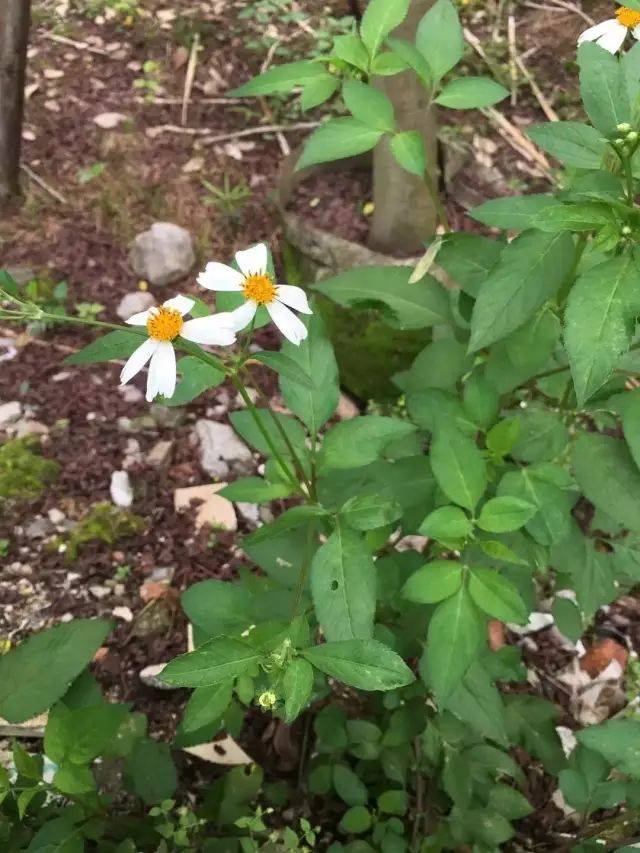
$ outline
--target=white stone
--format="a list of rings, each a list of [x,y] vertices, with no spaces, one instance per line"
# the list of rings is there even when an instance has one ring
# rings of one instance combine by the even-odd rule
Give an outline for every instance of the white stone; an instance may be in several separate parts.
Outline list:
[[[196,422],[196,434],[200,442],[201,465],[204,470],[213,477],[219,479],[224,478],[232,469],[240,474],[247,474],[254,470],[255,464],[251,451],[237,435],[229,425],[203,419]]]
[[[122,620],[129,623],[133,621],[133,614],[130,608],[125,606],[118,606],[113,609],[112,614],[114,617]]]
[[[176,688],[161,681],[158,677],[168,664],[164,663],[160,663],[162,664],[150,665],[141,670],[139,674],[141,681],[148,686],[163,690],[174,690]]]
[[[66,517],[64,513],[59,509],[54,507],[48,511],[48,517],[51,523],[57,526],[61,524],[65,521]]]
[[[123,122],[127,120],[127,116],[121,113],[115,112],[106,112],[95,116],[93,120],[96,125],[105,130],[115,129],[117,127]]]
[[[254,525],[257,526],[261,524],[260,515],[260,509],[257,504],[246,502],[235,502],[238,510],[245,520]]]
[[[111,476],[110,491],[111,499],[115,505],[123,508],[127,508],[131,506],[133,502],[133,491],[128,473],[125,471],[114,471]]]
[[[146,462],[150,467],[159,468],[163,467],[169,462],[173,448],[174,442],[170,440],[160,440],[151,449],[147,455]]]
[[[132,243],[129,255],[129,261],[136,275],[156,286],[166,286],[187,276],[195,263],[195,256],[191,236],[187,230],[173,223],[157,222],[152,225],[150,229],[138,235]]]
[[[120,319],[126,320],[133,315],[147,310],[155,304],[155,298],[147,291],[139,290],[126,294],[119,303],[116,312]]]
[[[89,591],[92,596],[97,599],[100,600],[110,594],[110,589],[106,587],[98,585],[93,585],[89,587]]]
[[[140,402],[144,399],[144,395],[142,391],[135,386],[130,384],[118,386],[118,391],[121,395],[125,403],[132,404],[136,404]]]
[[[2,428],[17,421],[21,417],[22,411],[22,407],[20,401],[12,401],[0,405],[0,428]]]
[[[509,623],[507,626],[510,631],[519,635],[524,635],[540,631],[554,624],[554,619],[552,615],[548,613],[536,612],[532,612],[529,617],[528,623],[524,626]]]

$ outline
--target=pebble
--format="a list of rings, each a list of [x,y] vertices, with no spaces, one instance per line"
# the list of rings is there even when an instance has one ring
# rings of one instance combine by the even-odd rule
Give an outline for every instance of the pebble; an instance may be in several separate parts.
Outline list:
[[[21,419],[13,426],[13,430],[18,438],[28,435],[48,435],[50,429],[44,424],[35,420]]]
[[[170,460],[174,444],[174,442],[170,440],[161,440],[156,443],[147,454],[146,461],[147,465],[154,468],[161,468],[168,464]]]
[[[347,420],[352,419],[360,415],[361,411],[355,402],[349,397],[343,393],[341,393],[336,412],[337,417],[341,420]]]
[[[133,292],[127,293],[120,301],[116,309],[116,313],[120,319],[126,320],[133,315],[147,310],[155,304],[155,299],[152,294],[147,291],[138,290]]]
[[[57,526],[61,524],[65,521],[66,517],[64,513],[59,509],[54,507],[48,511],[48,516],[49,520],[52,524]]]
[[[92,596],[97,599],[100,600],[104,598],[110,594],[110,589],[104,586],[97,585],[93,585],[89,587],[89,591]]]
[[[96,125],[101,128],[107,130],[113,129],[119,126],[123,122],[127,120],[127,116],[121,113],[115,112],[106,112],[95,116],[93,120]]]
[[[223,479],[232,469],[240,474],[247,474],[254,470],[255,462],[251,451],[237,435],[230,425],[202,419],[197,422],[195,431],[200,443],[200,459],[202,468],[211,476],[218,479]]]
[[[41,516],[37,516],[25,527],[25,536],[30,539],[43,539],[50,535],[53,531],[53,526],[49,519]]]
[[[144,399],[144,393],[134,385],[126,384],[128,385],[118,386],[118,390],[126,404],[136,404],[140,402]]]
[[[111,498],[114,504],[119,507],[126,508],[130,507],[133,502],[133,490],[128,473],[125,471],[116,471],[111,474],[110,492]]]
[[[112,615],[117,618],[129,623],[133,621],[133,614],[130,608],[126,606],[116,606],[112,611]]]
[[[173,223],[156,222],[146,231],[136,236],[131,246],[129,257],[130,264],[136,275],[156,286],[163,287],[178,281],[189,274],[196,261],[191,236],[187,230]]]
[[[1,404],[0,405],[0,428],[16,422],[21,417],[22,411],[22,407],[20,401],[13,401]]]
[[[224,487],[226,482],[213,485],[207,485],[177,489],[174,493],[174,505],[176,510],[189,508],[192,501],[197,500],[201,501],[196,512],[195,526],[198,530],[205,525],[209,525],[213,528],[231,531],[237,530],[237,518],[232,502],[216,493]]]
[[[160,663],[162,664],[150,665],[141,670],[139,674],[141,680],[145,685],[159,689],[166,690],[176,689],[161,681],[158,677],[165,668],[167,664],[165,663]]]
[[[152,570],[150,577],[150,580],[156,582],[169,584],[173,579],[175,572],[174,567],[157,567]]]
[[[186,420],[186,412],[181,407],[170,407],[157,404],[152,404],[149,410],[149,414],[158,426],[166,428],[175,428],[181,425]]]
[[[124,584],[120,583],[116,583],[113,590],[115,595],[119,597],[123,596],[126,592],[126,588]]]
[[[260,509],[257,504],[246,502],[236,502],[236,507],[246,521],[257,526],[261,524],[260,513]]]
[[[125,454],[123,462],[123,469],[127,471],[136,466],[142,464],[143,458],[139,442],[134,438],[128,438],[125,450]]]

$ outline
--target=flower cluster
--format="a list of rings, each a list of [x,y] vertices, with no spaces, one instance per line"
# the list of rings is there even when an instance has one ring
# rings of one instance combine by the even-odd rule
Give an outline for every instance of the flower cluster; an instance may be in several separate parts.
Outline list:
[[[244,302],[233,311],[186,320],[185,316],[194,308],[195,300],[180,295],[168,300],[161,305],[133,315],[126,321],[129,325],[146,326],[148,337],[129,358],[121,373],[121,384],[126,384],[149,363],[146,398],[150,403],[159,395],[169,398],[174,395],[177,378],[174,342],[179,338],[198,344],[214,346],[229,346],[235,342],[237,333],[252,323],[259,307],[264,305],[274,323],[288,340],[298,345],[308,336],[307,328],[291,309],[307,314],[312,314],[305,292],[299,287],[277,284],[268,270],[268,250],[264,243],[236,253],[235,260],[239,270],[218,262],[209,263],[197,279],[200,286],[213,291],[231,291],[244,295]]]

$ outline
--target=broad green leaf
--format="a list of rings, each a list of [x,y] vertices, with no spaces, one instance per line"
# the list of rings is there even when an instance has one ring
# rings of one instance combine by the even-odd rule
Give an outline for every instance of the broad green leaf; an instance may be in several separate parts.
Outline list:
[[[396,160],[404,170],[419,177],[424,177],[427,165],[426,160],[426,156],[423,139],[417,131],[404,131],[393,136],[390,144],[391,150]]]
[[[410,5],[410,0],[370,0],[361,21],[360,30],[363,41],[368,50],[371,57],[376,55],[385,38],[398,26],[402,23],[406,16]]]
[[[499,692],[480,663],[476,662],[470,668],[460,683],[451,694],[447,700],[447,710],[472,727],[475,732],[504,746],[508,746],[505,730],[504,706]]]
[[[285,701],[285,720],[291,724],[304,710],[307,706],[311,697],[314,679],[313,668],[307,661],[301,658],[295,658],[288,666],[284,673],[282,680],[282,690]]]
[[[570,273],[575,257],[575,251],[572,239],[567,233],[552,234],[536,231],[526,231],[518,237],[503,250],[499,263],[481,286],[474,308],[472,319],[472,333],[468,351],[473,352],[502,339],[531,319],[547,300],[552,298]]]
[[[366,531],[382,527],[398,520],[403,514],[402,507],[395,501],[383,496],[375,494],[362,494],[350,498],[343,506],[340,511],[341,516],[349,526],[357,530]]]
[[[386,43],[391,50],[410,68],[414,71],[424,85],[429,86],[431,78],[431,71],[428,63],[420,51],[412,43],[389,36]]]
[[[383,814],[389,814],[399,816],[404,816],[408,808],[407,795],[405,791],[399,790],[388,790],[379,795],[377,801],[378,807]]]
[[[308,377],[311,387],[306,387],[281,373],[280,379],[280,388],[285,404],[307,427],[314,437],[334,413],[337,407],[340,395],[338,370],[333,348],[327,334],[321,316],[316,312],[307,319],[308,337],[298,346],[287,341],[283,344],[282,352],[297,363],[301,371]]]
[[[325,75],[311,80],[305,84],[300,99],[300,106],[303,111],[311,110],[326,102],[337,92],[340,86],[340,79],[335,75],[327,73]]]
[[[485,375],[500,393],[511,391],[533,377],[547,366],[556,348],[560,335],[560,321],[551,311],[543,310],[539,315],[503,340],[491,347],[485,367]]]
[[[538,512],[537,507],[529,502],[517,497],[497,497],[489,500],[483,505],[477,523],[484,531],[495,533],[505,533],[520,529]]]
[[[210,579],[191,585],[182,595],[181,601],[183,609],[191,622],[204,632],[209,637],[214,637],[225,633],[242,632],[252,623],[251,596],[245,585],[241,583]]]
[[[427,564],[412,574],[407,580],[402,590],[403,597],[416,603],[423,604],[437,603],[458,593],[462,585],[463,567],[460,563],[453,561],[436,560]]]
[[[128,714],[127,706],[103,703],[95,706],[78,708],[72,711],[61,705],[57,705],[51,712],[45,731],[44,746],[48,757],[58,765],[65,763],[80,764],[88,764],[101,754],[107,745],[115,736]]]
[[[545,410],[526,410],[518,417],[519,427],[518,438],[511,452],[512,456],[517,460],[530,463],[551,460],[557,457],[566,449],[569,439],[569,433],[558,413]]]
[[[333,642],[308,648],[300,653],[315,667],[328,675],[341,681],[350,686],[363,690],[379,690],[383,691],[394,690],[412,683],[415,679],[414,675],[399,655],[375,640],[349,640],[340,642]]]
[[[296,360],[281,352],[266,351],[252,354],[251,359],[263,364],[294,384],[300,385],[304,389],[313,391],[315,386],[313,379],[300,365]],[[300,349],[296,346],[296,350]]]
[[[554,565],[564,573],[572,575],[572,586],[575,590],[581,609],[587,615],[594,613],[602,606],[614,600],[616,596],[615,571],[615,564],[611,554],[597,550],[595,541],[585,536],[573,522],[569,536],[552,548],[550,557]]]
[[[410,369],[403,374],[401,379],[396,379],[397,383],[407,393],[422,391],[428,388],[439,388],[447,390],[455,390],[458,381],[472,366],[473,360],[466,352],[466,347],[453,338],[445,337],[434,341],[422,350],[415,359]]]
[[[172,797],[177,787],[177,775],[168,744],[160,743],[150,738],[145,738],[138,741],[127,763],[127,769],[131,779],[134,792],[148,805],[154,805]]]
[[[95,791],[96,785],[95,779],[90,766],[68,763],[58,768],[53,778],[53,785],[62,793],[72,797],[90,793]]]
[[[258,662],[260,655],[249,643],[235,639],[220,638],[210,640],[192,652],[180,655],[172,660],[158,676],[159,680],[173,686],[190,687],[205,687],[221,683],[242,674],[253,667]]]
[[[485,743],[470,748],[465,754],[469,760],[470,770],[475,781],[485,784],[489,781],[494,781],[497,777],[509,776],[519,782],[524,782],[524,773],[518,764],[510,755],[495,747]]]
[[[616,227],[616,217],[607,204],[594,202],[582,202],[580,203],[555,205],[546,210],[542,210],[534,219],[532,225],[536,228],[550,233],[563,231],[584,232],[600,229],[604,226],[612,225]]]
[[[112,628],[112,623],[106,620],[78,619],[45,630],[26,639],[15,648],[0,657],[0,716],[12,723],[20,723],[52,707],[67,691],[71,683],[90,662]]]
[[[221,384],[225,378],[225,373],[193,356],[185,356],[177,361],[177,370],[181,378],[172,397],[163,401],[164,406],[180,406],[188,404],[202,393]]]
[[[466,109],[487,107],[497,103],[509,95],[508,90],[491,78],[483,77],[466,77],[453,80],[446,84],[434,102],[452,109]]]
[[[368,84],[355,80],[347,80],[343,86],[342,94],[347,107],[355,119],[373,129],[385,132],[393,132],[395,125],[395,119],[393,105],[387,96],[381,91]]]
[[[527,129],[527,135],[541,148],[566,165],[575,168],[593,170],[600,168],[607,148],[606,141],[596,129],[584,123],[570,122],[550,122],[539,125],[535,125]]]
[[[383,319],[391,326],[404,330],[421,329],[448,322],[450,315],[448,294],[441,284],[428,275],[418,283],[410,284],[409,280],[414,270],[410,267],[392,267],[376,266],[355,268],[313,285],[314,289],[344,307],[381,310]]]
[[[501,541],[493,540],[483,540],[478,543],[483,552],[493,559],[498,561],[516,565],[528,565],[527,561],[514,552],[511,548]]]
[[[445,755],[444,766],[442,770],[442,786],[447,795],[451,798],[456,806],[462,810],[467,811],[472,800],[472,780],[468,771],[468,767],[461,753],[455,750],[449,750]]]
[[[630,108],[623,68],[616,57],[595,43],[582,43],[578,49],[578,62],[580,69],[580,91],[584,107],[593,124],[600,133],[606,136],[614,135],[618,124],[630,121]]]
[[[146,332],[144,335],[132,330],[123,329],[111,332],[97,339],[79,351],[65,358],[64,363],[76,365],[104,362],[116,359],[126,359],[146,340]]]
[[[351,117],[342,117],[337,119],[331,119],[315,130],[307,140],[296,167],[297,171],[312,165],[338,160],[366,152],[373,149],[383,135],[384,131],[372,128],[360,121]]]
[[[448,234],[443,241],[439,250],[437,260],[438,265],[447,273],[464,292],[475,298],[481,284],[498,261],[503,247],[501,243],[480,235],[465,233]]]
[[[371,828],[372,822],[372,816],[369,810],[363,806],[355,806],[348,809],[337,826],[344,834],[361,834],[366,832]]]
[[[624,720],[609,720],[599,725],[594,725],[577,732],[578,741],[603,756],[609,763],[622,773],[626,773],[634,779],[640,778],[640,725],[637,720],[628,719]]]
[[[582,617],[579,609],[573,601],[568,598],[555,596],[552,606],[552,613],[558,630],[566,637],[575,643],[582,637],[583,632]]]
[[[333,45],[332,52],[335,56],[352,65],[364,72],[367,72],[369,63],[369,56],[367,50],[362,41],[356,34],[345,34],[335,37]]]
[[[272,522],[265,524],[247,536],[244,541],[245,545],[254,545],[271,539],[285,532],[306,526],[311,522],[327,517],[327,511],[321,506],[317,504],[302,504],[293,507],[280,515]]]
[[[464,407],[470,418],[480,427],[485,429],[491,426],[497,419],[500,408],[500,394],[482,373],[475,372],[465,381],[463,392]]]
[[[583,404],[609,379],[621,356],[629,347],[635,326],[635,319],[640,309],[640,271],[635,260],[630,255],[609,259],[581,275],[571,291],[566,308],[564,337],[579,406]]]
[[[527,530],[536,541],[543,545],[549,545],[560,542],[568,536],[571,529],[571,510],[578,496],[572,480],[561,466],[548,463],[540,463],[505,474],[498,486],[497,493],[501,496],[511,495],[520,498],[537,506],[538,512],[527,525]]]
[[[608,436],[595,434],[581,434],[575,443],[572,454],[573,470],[577,481],[583,493],[594,505],[610,515],[630,530],[640,533],[640,474],[627,447],[623,441]]]
[[[464,40],[462,27],[455,7],[451,0],[438,0],[422,19],[418,27],[416,39],[416,46],[428,62],[434,81],[438,81],[459,62],[463,55],[464,49]]]
[[[265,503],[284,498],[292,495],[292,489],[290,485],[279,483],[270,483],[259,477],[247,477],[235,481],[216,493],[234,502]]]
[[[640,469],[640,390],[637,390],[627,395],[627,401],[622,413],[622,421],[624,433],[624,438],[638,469]]]
[[[503,230],[524,230],[532,227],[542,211],[550,209],[559,203],[551,194],[534,194],[530,195],[505,197],[490,200],[472,209],[468,214],[474,219],[485,225]]]
[[[349,806],[366,805],[369,798],[367,786],[361,780],[358,775],[345,764],[336,764],[333,768],[333,785],[339,797]]]
[[[337,423],[326,435],[321,450],[321,463],[326,469],[357,468],[375,461],[382,455],[386,447],[393,442],[406,438],[415,432],[415,426],[405,421],[393,418],[374,415],[368,415]]]
[[[493,618],[508,622],[514,622],[518,624],[526,624],[528,617],[528,611],[516,588],[498,572],[491,569],[475,568],[471,572],[469,582],[469,592],[476,605]]]
[[[315,79],[324,77],[326,73],[325,66],[320,63],[306,60],[286,64],[270,69],[228,93],[231,97],[246,97],[277,94],[290,92],[295,88],[301,85],[307,84]]]
[[[311,566],[311,589],[316,615],[325,635],[329,641],[356,639],[367,639],[372,636],[376,594],[376,570],[369,550],[363,538],[339,522],[332,536],[317,550]]]
[[[467,589],[463,585],[455,595],[439,605],[430,620],[423,664],[421,668],[440,706],[446,706],[447,699],[453,693],[486,642],[486,621],[471,598]]]
[[[541,760],[546,770],[555,775],[565,766],[566,761],[560,740],[555,728],[558,711],[554,704],[532,695],[514,694],[505,697],[507,725],[507,734],[512,744],[517,743],[524,747],[532,756]]]
[[[511,453],[516,444],[519,437],[521,424],[520,419],[513,417],[509,417],[500,421],[489,430],[486,436],[486,445],[489,451],[499,457],[503,457]]]
[[[209,686],[196,688],[192,694],[185,708],[182,721],[182,728],[186,733],[195,732],[209,725],[222,717],[231,702],[233,690],[233,680],[229,680]]]
[[[408,70],[408,65],[400,56],[393,52],[389,51],[377,55],[371,64],[371,75],[394,76],[404,71]]]
[[[252,445],[259,453],[268,456],[272,454],[271,448],[264,436],[265,431],[270,437],[271,441],[282,455],[291,456],[288,446],[276,424],[276,420],[297,452],[304,450],[306,437],[304,429],[300,423],[293,418],[278,412],[271,412],[265,409],[255,409],[256,414],[262,425],[262,431],[258,426],[252,413],[247,410],[234,411],[229,416],[232,426],[248,444]]]
[[[444,506],[435,510],[427,516],[419,528],[419,532],[423,535],[440,541],[464,539],[470,535],[473,529],[473,524],[463,510],[455,506]]]
[[[27,853],[85,853],[85,841],[77,824],[72,820],[68,813],[63,813],[61,817],[49,818],[33,836],[29,845],[26,849]],[[33,789],[33,794],[37,793],[37,789]]]
[[[472,438],[455,429],[449,429],[445,427],[438,430],[435,436],[431,450],[430,457],[433,472],[441,489],[450,500],[469,510],[473,510],[482,496],[487,486],[486,464],[482,455]]]
[[[511,821],[523,818],[535,811],[529,801],[516,789],[504,784],[498,784],[491,788],[487,805],[489,809],[496,812]]]

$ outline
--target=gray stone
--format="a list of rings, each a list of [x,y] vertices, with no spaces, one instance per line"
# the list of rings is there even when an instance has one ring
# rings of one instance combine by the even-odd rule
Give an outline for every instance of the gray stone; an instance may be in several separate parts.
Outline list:
[[[238,437],[230,425],[202,419],[196,423],[196,434],[200,442],[201,466],[208,474],[215,478],[222,479],[232,470],[240,474],[248,474],[255,469],[255,463],[251,451]]]
[[[171,690],[176,689],[162,681],[158,677],[165,668],[167,664],[163,663],[164,664],[149,665],[140,672],[140,678],[143,683],[148,686],[163,690]]]
[[[52,524],[48,518],[37,516],[25,527],[25,536],[30,539],[43,539],[50,535],[54,529]]]
[[[57,526],[61,524],[65,521],[66,517],[64,513],[60,509],[56,508],[53,508],[48,511],[48,516],[49,520],[52,524]]]
[[[155,298],[147,291],[143,291],[139,290],[126,294],[121,300],[116,309],[116,313],[122,320],[126,320],[133,315],[147,310],[155,304]]]
[[[118,390],[122,397],[125,403],[132,404],[136,404],[140,402],[144,399],[144,395],[142,391],[135,386],[130,384],[118,386]]]
[[[104,598],[109,595],[111,591],[108,587],[97,585],[93,585],[89,587],[89,591],[92,596],[97,599],[100,600]]]
[[[146,462],[150,467],[161,468],[168,464],[170,460],[174,444],[174,442],[170,440],[160,440],[151,449],[147,455]]]
[[[261,522],[260,515],[260,509],[257,504],[246,502],[237,502],[236,505],[237,509],[246,521],[255,526],[259,526]]]
[[[48,435],[50,429],[44,424],[35,420],[29,420],[24,418],[15,423],[12,429],[15,433],[16,437],[20,438],[29,435]]]
[[[150,580],[154,582],[170,584],[175,574],[175,568],[170,566],[155,567],[150,576]]]
[[[0,405],[0,429],[14,423],[21,417],[22,411],[22,407],[20,401],[13,401],[1,404]]]
[[[181,407],[170,407],[159,404],[152,404],[149,410],[149,414],[158,426],[168,428],[174,429],[182,424],[186,417],[186,413]]]
[[[187,230],[173,223],[159,222],[153,224],[149,230],[138,235],[134,240],[130,249],[129,260],[136,275],[156,286],[162,287],[173,283],[188,275],[196,261],[191,236]]]

